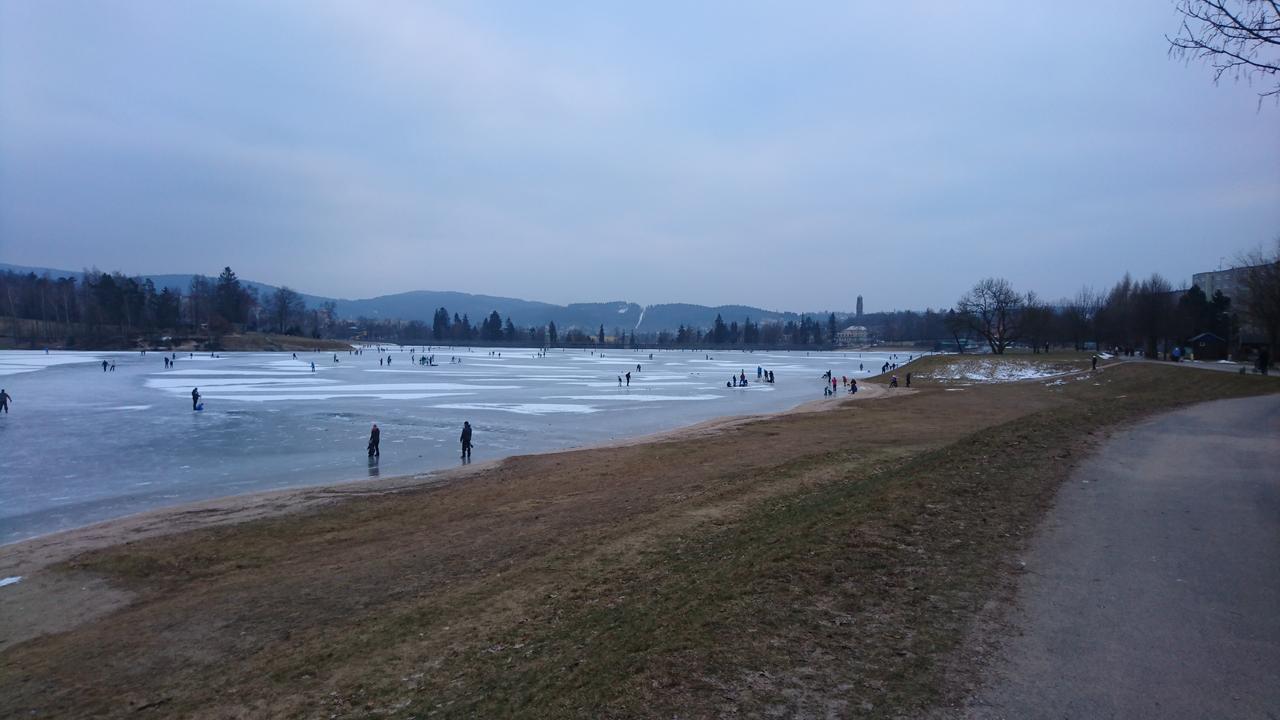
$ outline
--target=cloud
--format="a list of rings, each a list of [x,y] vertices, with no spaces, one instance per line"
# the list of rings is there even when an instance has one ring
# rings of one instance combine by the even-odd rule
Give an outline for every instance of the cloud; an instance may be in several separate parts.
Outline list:
[[[0,257],[27,264],[114,267],[129,272],[212,271],[231,263],[241,275],[323,294],[357,296],[421,288],[507,294],[560,302],[599,299],[749,303],[789,309],[848,308],[858,293],[874,308],[948,304],[977,277],[999,273],[1050,298],[1128,271],[1183,277],[1218,259],[1223,243],[1242,249],[1266,240],[1280,221],[1280,136],[1248,87],[1215,87],[1201,72],[1166,59],[1162,36],[1172,12],[1144,6],[987,4],[977,8],[929,4],[779,6],[774,3],[525,5],[408,2],[30,3],[0,0]]]

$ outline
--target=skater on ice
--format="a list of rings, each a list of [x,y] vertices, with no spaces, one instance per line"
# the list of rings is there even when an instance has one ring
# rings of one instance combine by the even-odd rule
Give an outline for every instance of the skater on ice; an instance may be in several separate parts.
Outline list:
[[[464,425],[461,434],[460,439],[462,450],[462,460],[469,461],[471,457],[472,443],[472,429],[468,421],[464,421]]]

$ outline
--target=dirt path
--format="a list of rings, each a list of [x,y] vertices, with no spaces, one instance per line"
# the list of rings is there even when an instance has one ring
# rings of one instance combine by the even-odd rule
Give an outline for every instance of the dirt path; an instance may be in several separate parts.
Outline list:
[[[1019,581],[1015,628],[1020,633],[1000,649],[986,687],[960,715],[971,718],[1280,718],[1280,473],[1280,398],[1276,395],[1208,403],[1159,416],[1111,439],[1099,453],[1073,473],[1025,557],[1027,574]]]

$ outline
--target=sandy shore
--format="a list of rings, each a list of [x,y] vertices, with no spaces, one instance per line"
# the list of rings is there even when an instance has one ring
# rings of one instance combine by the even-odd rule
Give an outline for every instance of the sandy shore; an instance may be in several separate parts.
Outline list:
[[[500,467],[508,457],[458,467],[415,474],[228,496],[157,509],[0,546],[0,578],[21,577],[19,582],[4,589],[5,602],[19,611],[0,616],[0,648],[47,633],[63,631],[129,603],[132,594],[112,587],[99,578],[79,573],[51,572],[48,568],[86,552],[155,537],[314,510],[356,498],[387,495],[453,484]],[[775,417],[835,410],[853,402],[914,393],[863,382],[857,395],[817,399],[780,412],[720,417],[687,426],[621,440],[523,455],[549,455],[595,449],[627,447],[671,441],[713,437],[746,424]],[[35,605],[42,606],[38,612],[29,611]]]

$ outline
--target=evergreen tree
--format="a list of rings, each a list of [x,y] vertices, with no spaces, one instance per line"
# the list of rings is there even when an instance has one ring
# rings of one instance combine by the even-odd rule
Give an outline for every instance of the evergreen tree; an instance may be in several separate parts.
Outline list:
[[[180,298],[170,287],[164,287],[154,299],[152,313],[157,329],[172,329],[177,327],[179,321],[180,307]]]
[[[450,322],[449,315],[446,308],[440,307],[435,312],[433,317],[432,332],[432,337],[437,341],[441,341],[450,337]]]
[[[247,309],[241,284],[233,270],[228,265],[219,276],[215,289],[215,310],[227,323],[244,323]]]
[[[722,344],[726,342],[728,335],[728,328],[725,324],[720,314],[717,314],[714,322],[711,341],[716,344]]]

